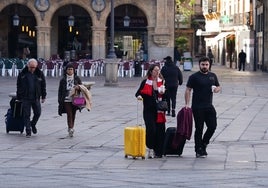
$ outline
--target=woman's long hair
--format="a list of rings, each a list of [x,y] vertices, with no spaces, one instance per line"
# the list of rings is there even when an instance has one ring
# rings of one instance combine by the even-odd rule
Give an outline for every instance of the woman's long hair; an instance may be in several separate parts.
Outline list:
[[[147,78],[152,76],[152,72],[155,67],[158,67],[160,69],[159,65],[155,64],[151,64],[153,65],[150,65],[147,72],[146,77]],[[159,79],[160,77],[163,81],[164,79],[161,73],[159,73]]]

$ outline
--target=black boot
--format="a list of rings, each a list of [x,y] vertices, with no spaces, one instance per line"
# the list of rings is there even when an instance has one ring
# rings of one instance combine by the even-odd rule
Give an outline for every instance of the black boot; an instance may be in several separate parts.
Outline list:
[[[175,111],[175,109],[172,109],[172,117],[175,117],[176,116]]]

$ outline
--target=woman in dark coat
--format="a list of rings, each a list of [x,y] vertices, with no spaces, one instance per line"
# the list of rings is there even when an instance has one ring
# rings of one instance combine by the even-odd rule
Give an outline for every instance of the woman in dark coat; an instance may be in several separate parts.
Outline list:
[[[59,107],[58,112],[61,117],[62,113],[67,113],[67,117],[68,131],[70,137],[73,137],[74,129],[74,124],[76,113],[76,112],[78,109],[77,107],[72,104],[72,98],[69,97],[69,94],[72,89],[76,87],[80,88],[79,87],[78,85],[82,84],[81,79],[75,74],[75,70],[74,66],[70,63],[66,65],[65,71],[62,79],[60,80],[58,92],[58,99]]]
[[[165,90],[163,83],[164,83],[162,76],[160,73],[160,68],[154,64],[149,67],[146,78],[141,82],[140,86],[135,95],[138,100],[143,100],[143,116],[146,128],[146,145],[148,149],[148,158],[161,158],[163,154],[163,146],[165,134],[165,123],[166,121],[165,116],[165,112],[157,110],[156,105],[156,99],[161,100],[165,98],[164,94]]]

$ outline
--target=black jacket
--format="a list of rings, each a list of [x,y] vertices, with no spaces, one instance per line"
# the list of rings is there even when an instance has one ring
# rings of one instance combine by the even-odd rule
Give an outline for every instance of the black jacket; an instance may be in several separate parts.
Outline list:
[[[68,92],[66,88],[67,83],[66,79],[66,75],[65,73],[63,77],[60,81],[58,91],[58,105],[59,103],[58,110],[58,114],[61,115],[63,113],[65,113],[64,104],[65,97],[68,96]],[[82,84],[82,82],[80,78],[76,75],[74,75],[74,85],[78,85]]]
[[[166,87],[170,87],[175,86],[182,85],[183,81],[183,78],[182,73],[178,67],[171,61],[166,61],[164,66],[163,66],[161,70],[161,74],[162,74],[165,80],[165,85]]]
[[[23,68],[23,69],[19,74],[17,80],[17,98],[18,100],[27,99],[29,96],[29,83],[27,78],[28,68],[27,66]],[[41,99],[39,98],[45,99],[47,94],[46,89],[46,82],[45,77],[42,71],[37,67],[34,72],[33,74],[36,75],[34,82],[36,90],[35,91],[35,95],[36,99]]]

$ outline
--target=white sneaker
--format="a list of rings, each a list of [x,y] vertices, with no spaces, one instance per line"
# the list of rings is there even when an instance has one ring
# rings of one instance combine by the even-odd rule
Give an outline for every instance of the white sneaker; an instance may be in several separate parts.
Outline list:
[[[74,131],[75,130],[71,128],[67,131],[69,131],[69,136],[72,137],[73,137]]]
[[[153,159],[154,157],[154,153],[153,149],[149,149],[148,152],[148,157],[149,159]]]

